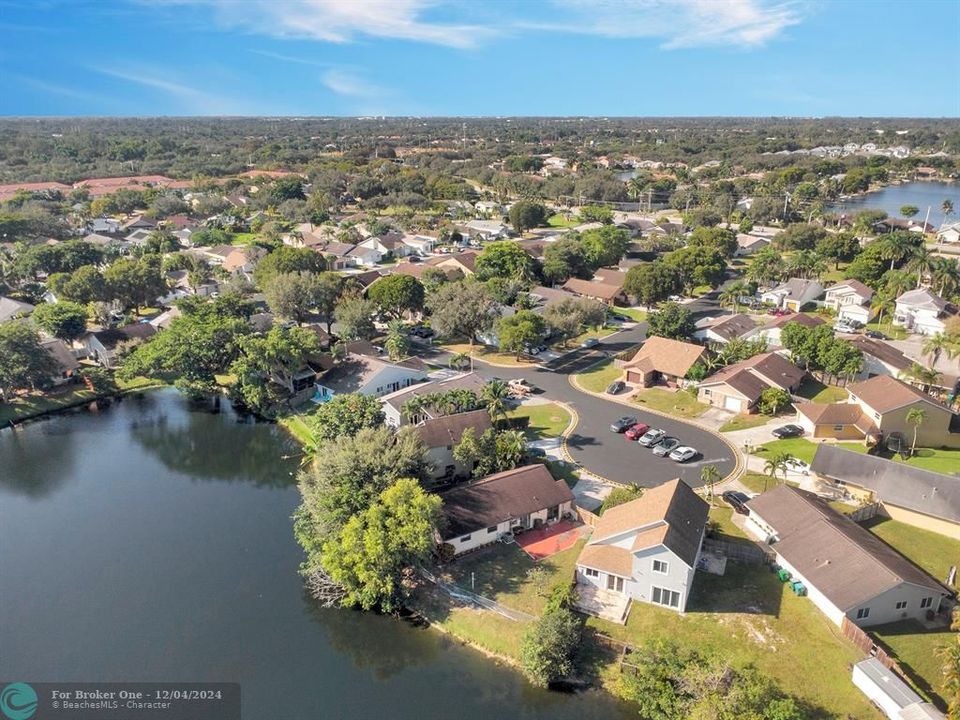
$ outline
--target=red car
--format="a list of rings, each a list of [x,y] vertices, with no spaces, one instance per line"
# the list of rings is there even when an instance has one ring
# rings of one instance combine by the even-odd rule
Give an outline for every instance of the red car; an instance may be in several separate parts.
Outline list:
[[[643,423],[639,423],[634,425],[626,431],[625,436],[628,440],[634,441],[637,440],[649,430],[649,425]]]

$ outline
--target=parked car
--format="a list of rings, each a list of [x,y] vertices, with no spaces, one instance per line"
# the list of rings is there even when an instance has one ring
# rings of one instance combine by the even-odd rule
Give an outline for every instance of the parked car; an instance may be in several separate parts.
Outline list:
[[[530,345],[524,347],[524,352],[529,355],[535,356],[539,354],[542,350],[540,346],[528,346]]]
[[[666,436],[661,439],[659,443],[653,446],[653,454],[661,457],[669,455],[674,450],[680,446],[680,441],[676,437]]]
[[[799,473],[804,475],[808,475],[810,470],[810,465],[804,461],[796,458],[787,459],[784,464],[788,470]]]
[[[526,453],[529,459],[545,460],[547,456],[546,452],[543,448],[535,447],[526,447]]]
[[[515,378],[508,381],[508,387],[512,390],[518,391],[524,393],[530,393],[537,392],[538,388],[525,379],[519,378]]]
[[[649,425],[642,423],[638,423],[629,428],[625,433],[625,437],[629,440],[633,441],[637,440],[649,430]]]
[[[613,422],[610,427],[611,431],[617,433],[623,433],[629,428],[638,423],[638,418],[631,416],[624,416]]]
[[[608,386],[606,390],[607,394],[615,395],[618,394],[624,390],[626,386],[623,381],[617,380],[612,383]]]
[[[778,439],[782,439],[802,436],[804,432],[800,426],[793,424],[789,424],[774,429],[771,434]]]
[[[650,430],[638,439],[639,444],[646,447],[652,447],[661,441],[665,437],[666,433],[663,429],[655,428]]]
[[[851,323],[846,321],[841,320],[834,325],[833,328],[834,331],[839,333],[852,334],[857,332],[857,328]]]
[[[681,302],[683,298],[680,296],[675,294],[673,295],[669,295],[668,297],[668,301],[671,302]]]
[[[889,338],[884,334],[878,331],[874,330],[868,330],[863,334],[868,338],[880,340],[888,340]]]
[[[697,455],[697,451],[693,448],[688,446],[680,446],[673,450],[669,455],[669,459],[679,463],[687,462]]]
[[[410,330],[410,334],[424,339],[432,337],[434,335],[434,331],[430,328],[425,326],[416,326]]]
[[[745,504],[750,498],[744,493],[737,491],[726,491],[722,493],[722,499],[733,508],[736,513],[747,515],[749,511]]]
[[[592,348],[600,344],[599,340],[595,337],[591,337],[583,341],[580,345],[581,348]]]

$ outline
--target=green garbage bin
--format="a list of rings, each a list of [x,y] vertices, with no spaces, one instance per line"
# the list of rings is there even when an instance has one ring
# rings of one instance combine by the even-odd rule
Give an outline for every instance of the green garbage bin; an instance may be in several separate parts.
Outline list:
[[[791,573],[787,570],[782,568],[777,573],[778,577],[781,582],[788,582],[791,577]]]

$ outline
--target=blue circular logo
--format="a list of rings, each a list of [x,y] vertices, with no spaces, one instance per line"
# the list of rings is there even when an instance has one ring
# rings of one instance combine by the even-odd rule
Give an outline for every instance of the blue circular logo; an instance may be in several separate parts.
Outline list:
[[[20,682],[7,685],[0,693],[0,710],[8,720],[28,720],[34,716],[38,705],[38,696],[32,687],[25,683]]]

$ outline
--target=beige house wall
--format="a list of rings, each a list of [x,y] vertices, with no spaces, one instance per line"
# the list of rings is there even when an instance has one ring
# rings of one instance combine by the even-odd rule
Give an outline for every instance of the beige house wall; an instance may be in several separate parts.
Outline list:
[[[909,442],[913,441],[914,426],[906,420],[907,416],[911,409],[918,407],[923,409],[926,415],[926,419],[919,427],[917,434],[917,446],[935,448],[944,447],[960,447],[960,433],[949,433],[951,414],[948,410],[921,401],[909,405],[884,414],[876,421],[874,410],[864,403],[860,403],[869,417],[873,418],[880,430],[886,435],[892,432],[901,432]]]
[[[960,541],[960,525],[944,520],[906,509],[884,504],[883,509],[892,519]]]

